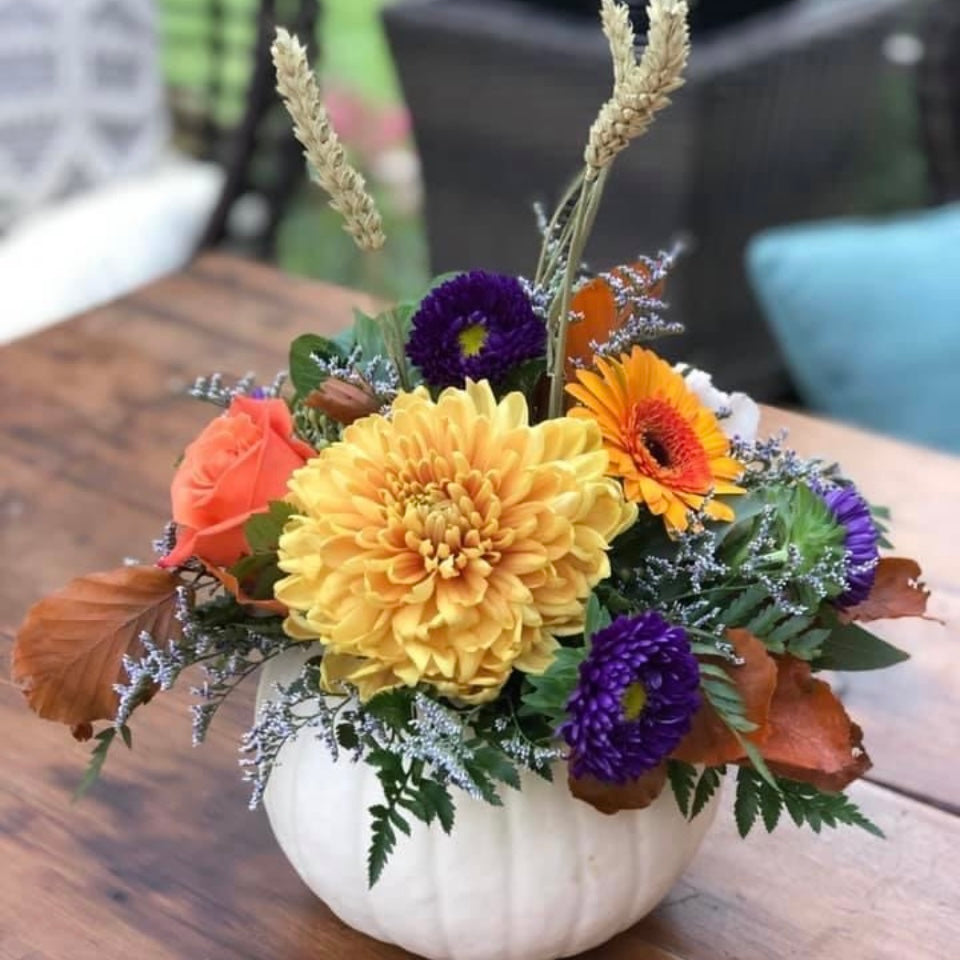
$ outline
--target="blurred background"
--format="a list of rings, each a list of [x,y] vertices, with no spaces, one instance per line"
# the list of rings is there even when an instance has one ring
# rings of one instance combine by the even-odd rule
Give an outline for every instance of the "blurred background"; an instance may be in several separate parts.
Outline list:
[[[389,298],[416,298],[434,274],[473,266],[529,274],[539,246],[532,204],[551,205],[579,164],[586,130],[611,86],[608,50],[597,24],[597,0],[0,0],[0,340],[21,336],[181,267],[200,250],[221,249],[273,263],[286,271],[356,287]],[[684,241],[688,250],[670,283],[669,297],[688,334],[662,345],[665,352],[712,371],[719,386],[749,391],[762,400],[802,406],[960,453],[960,373],[960,181],[960,0],[697,0],[693,9],[694,51],[687,85],[650,133],[619,160],[588,258],[600,270]],[[309,41],[334,123],[368,178],[385,214],[388,245],[376,258],[360,256],[308,178],[274,91],[268,44],[278,23]],[[645,31],[644,3],[633,4],[638,35]]]

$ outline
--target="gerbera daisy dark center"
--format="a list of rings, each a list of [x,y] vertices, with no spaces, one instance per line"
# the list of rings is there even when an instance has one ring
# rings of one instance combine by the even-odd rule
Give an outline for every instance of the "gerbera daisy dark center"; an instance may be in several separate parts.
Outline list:
[[[658,479],[668,474],[673,485],[687,490],[703,492],[711,487],[713,480],[708,457],[700,440],[687,419],[666,399],[655,397],[643,400],[632,407],[628,415],[627,432],[632,441],[629,452],[641,473]]]
[[[642,441],[647,450],[650,454],[657,462],[660,467],[670,467],[670,453],[666,446],[659,441],[655,436],[650,435],[643,437]]]

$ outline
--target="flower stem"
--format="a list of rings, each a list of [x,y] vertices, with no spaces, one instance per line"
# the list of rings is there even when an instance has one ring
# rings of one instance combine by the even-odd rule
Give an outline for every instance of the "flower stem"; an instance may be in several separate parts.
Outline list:
[[[585,249],[596,218],[608,173],[606,168],[596,180],[587,181],[584,176],[576,205],[569,221],[569,239],[565,245],[566,257],[565,273],[561,285],[550,311],[550,324],[553,331],[553,346],[550,367],[551,382],[548,417],[555,418],[563,415],[563,390],[565,386],[567,353],[566,346],[573,289]]]

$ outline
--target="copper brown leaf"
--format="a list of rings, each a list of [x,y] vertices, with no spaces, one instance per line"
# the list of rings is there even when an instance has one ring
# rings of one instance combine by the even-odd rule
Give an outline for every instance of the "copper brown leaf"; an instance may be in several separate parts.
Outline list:
[[[860,604],[845,611],[842,620],[868,622],[877,620],[925,616],[929,593],[920,581],[921,569],[916,561],[904,558],[883,558],[879,562],[874,583],[867,599]]]
[[[719,659],[711,660],[724,668],[732,679],[744,703],[746,716],[757,728],[754,732],[743,736],[760,745],[767,734],[767,722],[777,680],[777,666],[761,641],[746,630],[732,629],[725,634],[743,664],[738,667]],[[694,765],[718,766],[744,759],[746,753],[740,740],[721,718],[711,704],[705,700],[693,719],[691,730],[671,756],[675,759]]]
[[[178,577],[164,570],[146,566],[132,566],[77,578],[62,589],[40,601],[30,609],[17,634],[13,650],[12,679],[21,687],[31,708],[42,717],[68,724],[83,731],[94,720],[113,718],[119,700],[113,686],[125,678],[122,663],[124,655],[139,656],[142,650],[140,635],[145,630],[161,641],[179,636],[179,624],[174,615]]]
[[[850,720],[843,706],[826,683],[812,678],[809,664],[792,657],[778,658],[777,686],[770,711],[769,732],[760,752],[773,773],[783,777],[811,784],[821,790],[832,792],[841,791],[852,781],[863,775],[872,765],[862,746],[862,730]]]
[[[644,809],[656,800],[664,788],[667,775],[665,762],[637,778],[622,785],[604,782],[590,776],[579,778],[569,777],[568,783],[572,795],[589,804],[602,813],[611,815],[623,810],[633,810]]]
[[[305,401],[306,406],[320,411],[333,420],[344,425],[349,425],[361,418],[377,412],[382,405],[375,395],[369,390],[348,382],[334,378],[327,378],[315,389],[310,392]]]
[[[215,577],[230,594],[243,606],[249,606],[262,611],[284,616],[288,613],[288,609],[283,604],[276,600],[254,599],[245,592],[237,577],[230,571],[202,561],[208,573]]]

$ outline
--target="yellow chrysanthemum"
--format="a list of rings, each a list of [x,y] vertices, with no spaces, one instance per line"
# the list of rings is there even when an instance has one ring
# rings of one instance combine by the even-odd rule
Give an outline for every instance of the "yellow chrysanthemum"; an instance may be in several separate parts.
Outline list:
[[[705,497],[709,495],[741,494],[745,491],[733,482],[743,474],[743,465],[730,456],[730,443],[713,412],[702,404],[677,371],[651,351],[636,347],[618,360],[596,358],[596,371],[577,370],[578,383],[569,385],[566,390],[584,406],[572,408],[571,416],[597,422],[610,456],[610,474],[621,479],[628,499],[646,504],[654,515],[662,515],[669,530],[684,531],[689,524],[689,511],[702,509],[715,520],[732,521],[735,514],[728,504]]]
[[[299,511],[287,524],[279,545],[280,568],[289,575],[275,586],[276,595],[291,611],[285,626],[290,637],[324,643],[324,676],[329,687],[345,681],[355,685],[364,699],[392,686],[429,683],[448,696],[479,703],[494,697],[513,669],[541,673],[551,662],[557,635],[574,634],[583,629],[585,601],[594,585],[609,574],[608,544],[637,517],[618,484],[607,477],[608,457],[595,423],[563,417],[530,427],[525,399],[515,392],[498,403],[487,383],[468,382],[465,389],[447,389],[435,403],[423,389],[396,398],[390,419],[373,415],[351,425],[342,438],[292,475],[289,498]]]

